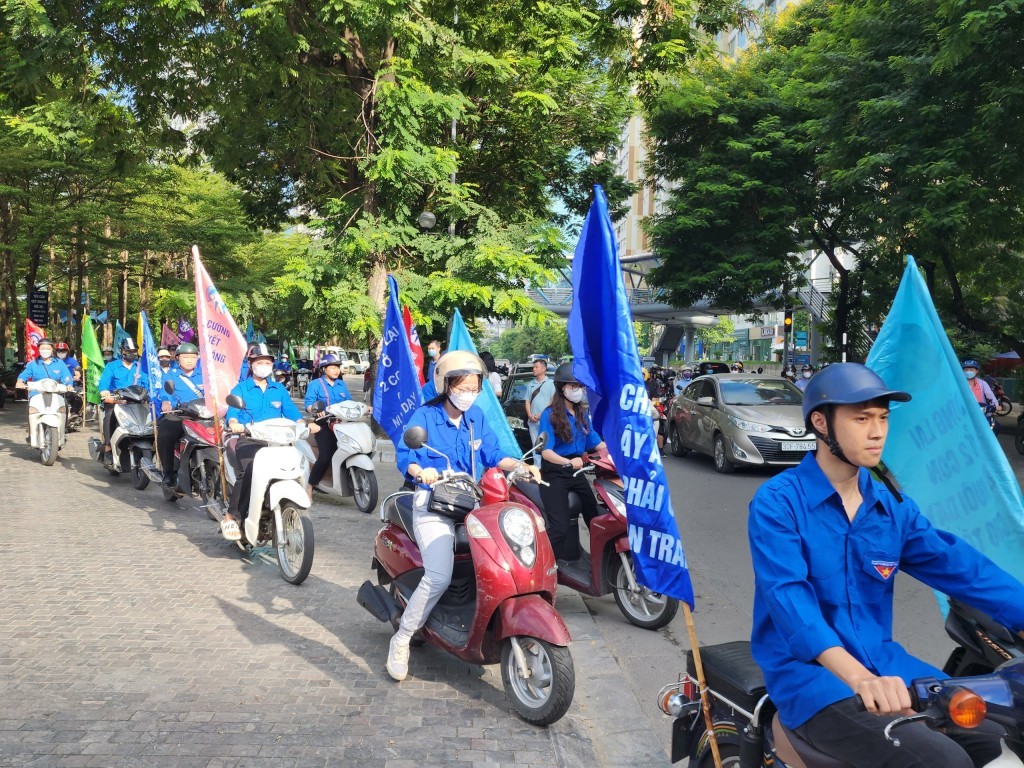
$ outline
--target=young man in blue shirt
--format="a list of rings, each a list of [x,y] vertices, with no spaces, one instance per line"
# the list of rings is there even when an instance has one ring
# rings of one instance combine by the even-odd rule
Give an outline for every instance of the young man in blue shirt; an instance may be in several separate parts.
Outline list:
[[[910,655],[892,639],[893,585],[897,571],[903,570],[931,587],[973,605],[1015,630],[1024,627],[1024,586],[967,543],[931,525],[911,498],[901,497],[867,471],[880,463],[888,428],[889,402],[908,402],[910,394],[889,389],[878,375],[859,363],[831,365],[810,380],[803,401],[804,420],[817,437],[817,452],[809,453],[798,467],[785,471],[763,485],[750,504],[749,533],[755,577],[752,650],[783,723],[820,751],[857,766],[968,768],[987,763],[1001,752],[999,742],[990,736],[944,735],[920,723],[901,727],[899,749],[883,736],[885,725],[911,707],[907,686],[916,677],[943,675],[939,670]],[[860,695],[867,711],[856,708],[854,694]]]
[[[110,440],[116,425],[114,423],[114,408],[117,402],[112,393],[119,389],[138,384],[140,375],[137,359],[138,351],[135,341],[128,337],[122,341],[120,348],[120,360],[113,360],[106,364],[98,385],[104,411],[102,428],[104,441],[104,464],[111,465],[112,459]]]
[[[169,419],[164,416],[184,402],[204,398],[204,383],[202,373],[197,367],[199,354],[198,348],[190,343],[183,343],[175,349],[177,367],[168,366],[167,370],[162,374],[162,382],[174,381],[174,393],[168,393],[161,389],[156,398],[156,404],[160,415],[157,431],[157,450],[163,474],[162,484],[172,489],[178,485],[174,470],[174,448],[185,432],[180,419]]]
[[[231,394],[241,397],[245,404],[245,410],[229,407],[226,414],[228,429],[235,433],[243,433],[245,424],[281,417],[301,421],[302,415],[291,399],[285,386],[273,380],[274,358],[264,342],[251,345],[248,351],[249,377],[238,384],[231,390]],[[227,454],[237,472],[229,503],[229,508],[221,522],[222,533],[227,540],[237,541],[242,537],[238,522],[244,521],[249,511],[249,499],[252,483],[252,462],[257,452],[265,446],[265,442],[246,437],[238,437]],[[320,430],[317,424],[309,424],[310,432],[314,434]]]
[[[37,345],[39,354],[37,358],[28,363],[18,376],[15,385],[16,389],[27,389],[27,382],[49,378],[67,386],[73,386],[73,376],[63,361],[54,356],[54,345],[48,338],[41,338]],[[65,406],[65,427],[67,427],[69,408]],[[67,405],[69,396],[73,392],[67,392],[63,394]]]

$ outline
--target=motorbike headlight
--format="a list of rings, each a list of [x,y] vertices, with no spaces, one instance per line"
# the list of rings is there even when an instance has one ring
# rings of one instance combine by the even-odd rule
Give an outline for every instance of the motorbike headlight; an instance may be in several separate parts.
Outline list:
[[[210,409],[205,406],[197,406],[196,413],[199,419],[209,419],[213,418],[213,413]]]
[[[768,432],[772,430],[772,426],[745,420],[729,415],[728,417],[729,421],[743,431],[752,432]]]
[[[338,440],[339,444],[344,446],[349,450],[353,452],[360,453],[361,451],[360,447],[357,441],[347,434],[341,433],[343,434],[338,435]]]
[[[464,520],[469,537],[480,539],[491,538],[489,533],[484,525],[472,514],[468,514]]]
[[[610,493],[609,497],[616,513],[625,519],[627,516],[627,509],[623,498],[616,493]]]
[[[515,417],[507,417],[507,422],[512,430],[518,429],[525,429],[525,424],[523,419]]]
[[[522,564],[531,568],[536,558],[535,541],[535,529],[529,513],[520,507],[508,507],[499,515],[499,526],[508,544]]]

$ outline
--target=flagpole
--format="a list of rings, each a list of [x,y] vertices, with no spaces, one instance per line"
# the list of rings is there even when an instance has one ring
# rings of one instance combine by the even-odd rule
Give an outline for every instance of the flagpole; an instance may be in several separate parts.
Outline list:
[[[695,626],[689,604],[685,601],[681,601],[686,625],[688,631],[701,700],[701,706],[704,716],[706,731],[708,735],[715,768],[723,768],[716,735],[710,713],[709,699]]]

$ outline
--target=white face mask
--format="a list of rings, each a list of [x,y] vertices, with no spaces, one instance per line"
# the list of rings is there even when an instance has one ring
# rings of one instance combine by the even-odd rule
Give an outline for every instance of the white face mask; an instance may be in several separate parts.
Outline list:
[[[251,367],[254,378],[264,379],[268,378],[273,373],[273,363],[261,362],[259,363],[254,363]]]
[[[39,356],[43,359],[48,359],[52,357],[53,353],[51,349],[47,348],[39,350]]]
[[[428,348],[428,353],[429,357],[434,358],[438,357],[439,352],[440,351],[434,348]]]
[[[811,378],[812,374],[810,371],[806,371],[802,373],[803,378],[807,379]]]
[[[975,371],[973,371],[967,370],[969,371],[965,371],[966,379],[971,380],[975,378],[977,374]]]
[[[575,404],[581,402],[584,393],[582,388],[570,388],[566,387],[563,391],[564,397],[569,401]]]
[[[66,359],[67,357],[67,353],[63,352],[59,352],[58,354],[57,352],[57,357],[62,360]]]
[[[480,393],[453,393],[449,395],[449,400],[455,408],[464,413],[472,407],[479,394]]]

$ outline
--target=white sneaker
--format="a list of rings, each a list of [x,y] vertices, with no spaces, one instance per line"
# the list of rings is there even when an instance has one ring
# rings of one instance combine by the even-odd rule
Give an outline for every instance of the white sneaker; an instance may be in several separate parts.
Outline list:
[[[390,641],[386,668],[390,676],[395,680],[401,682],[407,677],[408,671],[408,663],[410,655],[410,647],[408,642],[402,643],[396,634]]]

